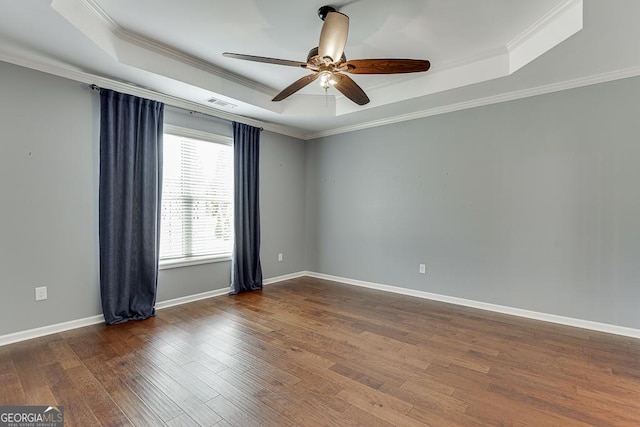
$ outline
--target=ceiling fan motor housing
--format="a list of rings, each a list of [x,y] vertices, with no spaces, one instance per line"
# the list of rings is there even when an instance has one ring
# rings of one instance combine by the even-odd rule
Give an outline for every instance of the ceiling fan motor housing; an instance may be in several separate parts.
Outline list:
[[[311,63],[311,59],[317,56],[318,54],[318,47],[313,47],[309,52],[307,58],[307,63]],[[347,56],[343,53],[341,57],[340,63],[343,63],[347,61],[346,57]]]

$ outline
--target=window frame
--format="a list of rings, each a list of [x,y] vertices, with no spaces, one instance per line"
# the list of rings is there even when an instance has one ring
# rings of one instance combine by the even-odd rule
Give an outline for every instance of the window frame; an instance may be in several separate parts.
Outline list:
[[[233,138],[221,135],[178,126],[169,124],[163,124],[163,134],[169,134],[175,136],[188,138],[226,145],[233,147]],[[228,253],[193,257],[187,257],[163,260],[159,260],[159,270],[169,269],[197,265],[231,261],[232,253]]]

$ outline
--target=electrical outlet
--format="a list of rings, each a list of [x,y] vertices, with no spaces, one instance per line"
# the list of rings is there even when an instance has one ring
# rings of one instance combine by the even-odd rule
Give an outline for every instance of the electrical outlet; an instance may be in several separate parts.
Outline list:
[[[426,265],[424,264],[420,264],[419,267],[419,272],[422,274],[426,274]]]
[[[283,255],[284,254],[280,253],[278,255],[278,261],[281,262],[283,261]]]
[[[45,300],[47,299],[47,287],[37,287],[39,288],[35,288],[35,299],[36,301]]]

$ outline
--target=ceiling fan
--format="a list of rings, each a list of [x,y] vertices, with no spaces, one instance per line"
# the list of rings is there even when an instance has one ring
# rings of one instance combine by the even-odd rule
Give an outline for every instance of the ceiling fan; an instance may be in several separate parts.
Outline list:
[[[288,97],[319,78],[321,86],[326,90],[332,86],[358,105],[366,105],[370,100],[364,91],[345,73],[356,74],[390,74],[424,72],[430,68],[430,62],[426,60],[404,59],[363,59],[347,61],[344,51],[347,39],[349,26],[349,18],[331,6],[323,6],[318,11],[318,15],[324,22],[320,35],[319,46],[310,50],[306,62],[296,61],[226,52],[222,54],[226,57],[250,61],[297,67],[313,71],[312,73],[301,78],[287,87],[274,97],[272,101],[280,101]]]

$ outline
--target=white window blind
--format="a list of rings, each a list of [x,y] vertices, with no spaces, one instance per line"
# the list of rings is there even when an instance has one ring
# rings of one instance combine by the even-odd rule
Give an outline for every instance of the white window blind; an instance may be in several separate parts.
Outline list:
[[[233,153],[231,145],[218,143],[165,133],[163,141],[163,177],[160,256],[160,261],[183,260],[229,255],[232,250],[233,202]]]

